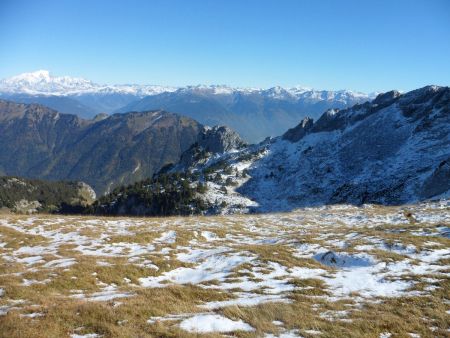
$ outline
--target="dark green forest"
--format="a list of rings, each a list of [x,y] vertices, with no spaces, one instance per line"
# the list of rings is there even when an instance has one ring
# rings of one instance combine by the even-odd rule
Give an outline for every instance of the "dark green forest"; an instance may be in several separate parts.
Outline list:
[[[206,185],[200,183],[193,186],[190,184],[198,177],[194,174],[188,172],[183,174],[177,173],[164,173],[149,179],[145,180],[126,186],[119,187],[107,195],[101,197],[93,204],[86,208],[86,213],[104,215],[120,215],[155,216],[186,215],[198,214],[207,209],[207,205],[199,198],[195,196],[197,192],[202,193],[206,192]]]

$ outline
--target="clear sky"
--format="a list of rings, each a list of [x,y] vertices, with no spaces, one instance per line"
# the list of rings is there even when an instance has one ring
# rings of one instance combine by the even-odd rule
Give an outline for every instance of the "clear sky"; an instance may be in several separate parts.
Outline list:
[[[146,0],[109,1],[97,0],[0,0],[0,78],[45,68],[57,75],[81,76],[100,83],[141,83],[171,85],[204,84],[221,84],[262,87],[303,85],[320,89],[349,89],[369,92],[393,89],[408,90],[429,84],[450,85],[450,0],[382,0],[378,1],[322,0]]]

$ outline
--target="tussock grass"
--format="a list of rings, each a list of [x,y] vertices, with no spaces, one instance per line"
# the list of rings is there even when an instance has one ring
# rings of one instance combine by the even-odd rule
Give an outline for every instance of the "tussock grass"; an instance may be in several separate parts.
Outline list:
[[[15,249],[19,249],[20,247],[27,246],[35,246],[41,244],[45,244],[49,242],[45,237],[37,235],[26,235],[18,231],[11,228],[0,225],[0,232],[2,236],[1,240],[7,243],[5,248]]]
[[[239,246],[235,248],[236,250],[247,251],[254,254],[258,256],[259,260],[260,260],[266,263],[269,262],[274,262],[287,267],[291,267],[300,266],[312,268],[317,267],[323,268],[323,266],[319,263],[313,259],[295,257],[293,254],[293,248],[279,244],[268,245],[268,244],[257,245],[253,244],[243,246]],[[269,270],[267,273],[271,272]]]

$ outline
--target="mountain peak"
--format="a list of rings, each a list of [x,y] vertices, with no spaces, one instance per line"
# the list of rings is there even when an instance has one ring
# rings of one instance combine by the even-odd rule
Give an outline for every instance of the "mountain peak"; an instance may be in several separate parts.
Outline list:
[[[58,77],[59,76],[54,76],[47,70],[37,70],[37,71],[20,74],[0,81],[0,92],[11,93],[21,93],[37,95],[59,95],[63,93],[68,93],[79,90],[85,90],[93,87],[95,85],[90,81],[85,79],[66,76]]]
[[[40,82],[53,83],[51,82],[62,83],[74,83],[78,84],[83,83],[91,83],[91,81],[82,78],[78,78],[67,76],[55,76],[47,70],[35,70],[37,71],[23,73],[9,78],[2,81],[9,83],[20,82],[27,82],[30,84],[35,84]]]
[[[68,76],[54,76],[49,70],[36,70],[38,71],[24,73],[8,78],[0,80],[0,93],[11,94],[43,95],[48,96],[61,96],[85,94],[120,94],[135,95],[142,98],[144,96],[158,94],[164,92],[170,92],[177,89],[173,87],[150,85],[106,85],[98,84],[86,79]]]
[[[32,81],[45,79],[46,80],[50,80],[51,75],[49,71],[47,70],[36,70],[38,71],[23,73],[18,75],[11,78],[11,79]]]

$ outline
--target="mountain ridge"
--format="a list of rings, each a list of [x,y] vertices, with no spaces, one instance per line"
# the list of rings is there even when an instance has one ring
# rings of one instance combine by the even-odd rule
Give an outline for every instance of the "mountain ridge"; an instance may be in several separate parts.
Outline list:
[[[299,91],[294,94],[280,87],[264,90],[242,91],[231,91],[215,93],[214,89],[201,87],[192,89],[179,89],[175,91],[145,97],[138,101],[133,102],[121,108],[117,112],[146,110],[152,107],[156,107],[188,116],[206,125],[226,125],[237,131],[243,138],[250,142],[258,142],[269,136],[275,136],[280,134],[307,115],[317,117],[325,110],[331,108],[343,108],[371,100],[369,96],[356,94],[348,91],[335,92],[325,91]]]
[[[100,194],[105,192],[117,185],[130,183],[151,176],[166,164],[176,162],[184,151],[188,149],[196,140],[203,126],[192,119],[164,111],[132,112],[125,114],[117,114],[92,120],[83,119],[75,115],[63,114],[39,104],[21,104],[0,100],[0,170],[0,174],[34,178],[56,180],[60,179],[81,180],[89,184]]]

